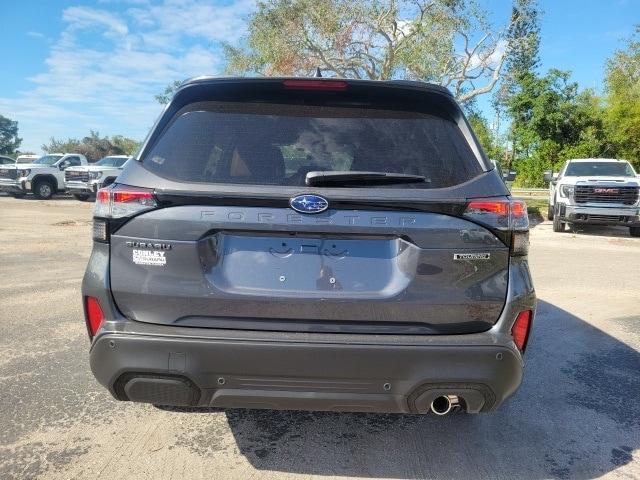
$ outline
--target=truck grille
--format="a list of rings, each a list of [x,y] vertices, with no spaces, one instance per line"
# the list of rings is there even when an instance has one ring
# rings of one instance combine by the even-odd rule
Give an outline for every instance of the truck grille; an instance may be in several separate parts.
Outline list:
[[[67,171],[69,170],[65,171],[65,181],[76,181],[87,182],[89,179],[89,173],[85,171]]]
[[[575,188],[575,203],[612,203],[628,205],[632,205],[637,202],[640,189],[638,187],[616,186],[591,186],[577,185]]]
[[[0,169],[0,178],[2,178],[13,179],[13,180],[17,179],[17,169],[13,168],[11,169]]]

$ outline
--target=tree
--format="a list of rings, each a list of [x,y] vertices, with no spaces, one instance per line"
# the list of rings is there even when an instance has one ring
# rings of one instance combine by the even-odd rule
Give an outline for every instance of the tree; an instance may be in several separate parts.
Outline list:
[[[486,121],[486,119],[479,113],[473,110],[467,117],[478,140],[488,158],[502,164],[505,156],[505,151],[498,143]]]
[[[512,10],[510,27],[507,33],[507,37],[512,49],[511,54],[506,60],[505,74],[501,84],[493,99],[493,103],[497,116],[503,114],[508,110],[511,115],[509,128],[507,136],[511,143],[512,147],[510,158],[510,162],[516,158],[518,141],[516,134],[520,129],[523,116],[523,112],[518,111],[513,101],[515,95],[523,91],[527,84],[535,74],[539,61],[540,29],[539,22],[540,12],[536,0],[515,0]]]
[[[48,153],[78,153],[86,156],[89,161],[93,162],[109,155],[133,155],[139,148],[140,142],[134,140],[120,135],[109,137],[101,137],[98,132],[92,130],[89,135],[80,140],[70,138],[66,140],[58,140],[52,137],[49,143],[42,145],[42,149]]]
[[[350,0],[265,0],[258,3],[257,11],[250,17],[247,37],[241,46],[224,45],[228,65],[227,71],[232,74],[295,75],[309,76],[318,68],[326,74],[342,77],[381,80],[398,78],[423,80],[449,87],[458,99],[463,103],[492,90],[500,78],[503,64],[513,48],[505,34],[522,19],[512,16],[510,25],[505,29],[494,28],[486,19],[486,13],[476,3],[459,0],[364,0],[357,2]]]
[[[121,135],[111,136],[111,143],[116,147],[120,149],[123,153],[123,154],[131,156],[136,154],[140,148],[142,142],[125,137]]]
[[[4,154],[6,155],[15,153],[22,141],[22,139],[18,137],[18,122],[10,120],[10,119],[0,115],[0,154]]]
[[[182,81],[176,80],[166,87],[162,93],[155,95],[155,98],[160,104],[165,105],[169,103],[175,92],[182,83]]]
[[[605,120],[608,135],[617,150],[619,156],[629,160],[640,170],[640,25],[637,25],[635,34],[629,40],[625,49],[617,51],[607,64],[605,76],[606,98]]]
[[[603,118],[604,113],[601,99],[591,90],[579,91],[577,83],[571,81],[569,72],[552,69],[542,78],[530,73],[521,78],[520,90],[510,98],[507,111],[513,120],[512,128],[517,141],[516,148],[521,154],[514,161],[518,176],[516,181],[517,185],[534,186],[544,186],[543,171],[547,169],[557,170],[567,158],[596,157],[611,154],[614,149],[606,137]]]

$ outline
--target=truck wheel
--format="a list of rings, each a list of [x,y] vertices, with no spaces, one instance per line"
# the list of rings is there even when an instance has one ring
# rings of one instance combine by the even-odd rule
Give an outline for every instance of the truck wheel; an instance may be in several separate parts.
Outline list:
[[[553,231],[556,232],[564,232],[565,228],[565,223],[561,221],[561,219],[559,215],[554,210],[553,221]]]
[[[630,236],[635,237],[640,237],[640,227],[629,227],[630,232]]]
[[[548,210],[547,214],[548,220],[553,220],[554,218],[554,208],[550,203],[548,206]]]
[[[86,194],[75,194],[73,195],[77,200],[82,201],[86,201],[89,199],[90,195]]]
[[[38,181],[34,187],[33,190],[35,196],[39,199],[49,200],[53,196],[54,190],[52,183],[48,180],[44,179]]]

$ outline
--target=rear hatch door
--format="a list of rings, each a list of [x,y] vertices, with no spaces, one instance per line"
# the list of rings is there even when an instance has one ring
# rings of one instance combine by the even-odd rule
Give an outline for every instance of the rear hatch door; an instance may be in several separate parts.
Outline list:
[[[267,96],[263,102],[217,101],[211,92],[206,101],[188,102],[155,127],[162,132],[144,148],[141,162],[129,162],[118,183],[153,189],[158,207],[129,219],[111,235],[111,287],[116,304],[125,316],[143,322],[216,328],[318,332],[385,333],[465,333],[486,330],[498,319],[506,300],[509,248],[492,231],[462,216],[469,196],[506,194],[495,172],[485,172],[454,102],[438,92],[433,102],[416,106],[402,89],[383,95],[349,84],[352,93],[287,91],[287,98]],[[405,184],[307,186],[307,173],[362,170],[424,176],[427,181]],[[296,199],[325,202],[317,212],[295,211]]]

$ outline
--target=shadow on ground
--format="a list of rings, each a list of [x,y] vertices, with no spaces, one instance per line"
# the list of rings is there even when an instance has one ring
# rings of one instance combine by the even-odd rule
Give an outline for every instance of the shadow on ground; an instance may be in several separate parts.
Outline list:
[[[630,232],[628,227],[620,226],[607,226],[593,225],[574,224],[566,227],[566,232],[574,233],[579,235],[609,237],[630,237]]]
[[[228,410],[226,416],[239,449],[257,470],[305,474],[385,478],[551,478],[596,478],[632,461],[634,450],[640,448],[640,356],[637,351],[567,312],[540,300],[535,329],[526,357],[525,380],[518,393],[497,412],[478,415],[458,415],[439,418],[428,416],[285,412],[250,410]]]

